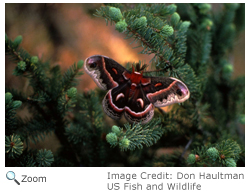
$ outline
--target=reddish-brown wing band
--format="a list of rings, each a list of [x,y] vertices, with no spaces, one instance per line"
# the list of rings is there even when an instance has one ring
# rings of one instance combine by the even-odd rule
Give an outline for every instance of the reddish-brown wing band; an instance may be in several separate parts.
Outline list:
[[[131,72],[127,70],[115,61],[107,57],[100,55],[95,55],[85,59],[84,69],[92,78],[101,89],[108,91],[102,103],[104,111],[107,115],[114,119],[120,119],[123,114],[130,123],[137,122],[146,123],[150,121],[154,115],[154,107],[160,107],[167,106],[174,103],[179,103],[183,102],[189,98],[190,93],[186,85],[181,81],[175,78],[169,77],[152,77],[144,76],[138,72],[133,71]]]

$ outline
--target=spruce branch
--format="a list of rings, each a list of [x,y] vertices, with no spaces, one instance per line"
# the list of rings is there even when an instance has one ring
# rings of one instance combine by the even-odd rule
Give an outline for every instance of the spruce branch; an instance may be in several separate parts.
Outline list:
[[[152,60],[156,62],[156,68],[168,70],[167,63],[172,64],[176,68],[180,67],[184,65],[184,60],[186,49],[186,33],[190,22],[183,22],[178,25],[175,21],[176,26],[171,26],[165,21],[158,17],[157,11],[155,16],[150,10],[154,11],[152,8],[144,10],[140,6],[136,6],[135,9],[129,10],[124,11],[123,14],[119,14],[121,9],[116,8],[116,13],[113,14],[109,11],[114,8],[106,6],[100,8],[97,12],[96,16],[105,18],[106,22],[108,20],[112,22],[116,23],[116,29],[126,34],[126,38],[134,38],[134,42],[135,41],[141,40],[141,45],[144,49],[139,53],[144,54],[155,54]],[[177,7],[173,5],[166,7],[166,14],[164,14],[164,5],[158,6],[152,5],[162,13],[161,15],[173,14]],[[117,20],[117,15],[121,16]],[[179,73],[175,73],[176,77]],[[174,54],[176,56],[171,56]],[[173,71],[173,67],[171,70]]]
[[[21,140],[19,135],[13,134],[14,135],[6,136],[5,137],[5,152],[8,156],[8,157],[13,159],[19,157],[19,155],[21,155],[23,151],[23,142]]]
[[[141,53],[144,53],[142,52],[146,50],[145,49],[147,49],[149,53],[145,53],[147,54],[151,54],[154,53],[156,57],[157,56],[160,60],[160,61],[166,63],[168,59],[165,59],[163,55],[158,50],[157,52],[157,48],[153,45],[151,45],[150,41],[148,41],[137,32],[130,27],[128,26],[127,28],[129,32],[130,32],[138,39],[142,41],[142,46],[145,48]],[[168,42],[167,44],[169,44]],[[148,50],[147,48],[148,46]]]
[[[74,63],[64,74],[62,78],[61,84],[62,86],[62,91],[65,91],[71,88],[71,87],[75,87],[77,85],[78,81],[76,78],[84,74],[82,73],[84,72],[80,71],[80,70],[84,63],[82,59],[81,61],[80,61],[76,64]]]
[[[31,56],[19,46],[20,42],[20,36],[13,41],[11,41],[6,35],[6,54],[9,55],[18,62],[17,66],[14,71],[14,75],[27,77],[31,86],[33,87],[34,94],[30,96],[25,100],[35,114],[31,119],[24,119],[18,118],[15,125],[12,119],[11,125],[16,127],[16,131],[28,144],[28,140],[32,140],[34,143],[44,139],[45,135],[51,132],[55,132],[63,146],[71,148],[71,146],[62,132],[67,122],[64,117],[66,113],[71,110],[70,108],[74,107],[76,100],[75,98],[77,91],[71,87],[76,85],[76,77],[82,75],[81,70],[84,62],[82,60],[75,64],[62,76],[60,72],[59,65],[50,69],[50,64],[47,62],[43,63],[35,56]],[[59,78],[63,78],[60,81]]]
[[[198,147],[191,152],[193,153],[189,155],[188,159],[188,163],[189,163],[194,166],[224,166],[236,166],[236,163],[239,158],[242,151],[239,145],[236,141],[229,139],[216,143],[215,145],[211,145]],[[196,160],[192,160],[193,156],[192,155],[196,156],[199,158]]]
[[[6,134],[10,135],[12,133],[16,130],[17,124],[16,110],[22,105],[22,101],[18,100],[12,100],[13,96],[10,92],[6,92],[8,93],[5,93],[5,125],[6,123],[5,130]]]
[[[44,149],[45,150],[39,150],[36,156],[36,160],[38,164],[39,167],[46,167],[51,166],[52,162],[54,161],[54,157],[52,152],[50,151],[52,150],[48,150]]]
[[[20,155],[18,162],[17,160],[18,166],[25,167],[36,167],[37,165],[37,163],[34,156],[36,155],[36,151],[34,150],[30,150],[32,149],[28,150],[27,148],[23,151],[22,155]]]
[[[184,167],[186,164],[185,160],[182,158],[180,158],[181,154],[181,152],[177,150],[170,154],[163,154],[159,157],[155,157],[150,160],[152,161],[147,161],[145,162],[145,166],[158,167]]]
[[[184,155],[189,148],[191,144],[193,141],[193,136],[188,142],[185,147],[180,157],[181,160],[184,156]]]
[[[121,150],[121,151],[132,150],[137,149],[135,148],[142,149],[143,149],[143,144],[144,144],[148,147],[152,145],[158,141],[161,137],[163,133],[163,130],[160,124],[161,124],[161,120],[159,118],[157,119],[152,119],[150,123],[143,125],[139,124],[133,124],[132,126],[128,123],[124,125],[127,132],[123,132],[123,130],[119,128],[116,130],[112,128],[112,132],[108,134],[106,138],[108,142],[109,143],[110,143],[112,147],[114,147],[118,144]]]

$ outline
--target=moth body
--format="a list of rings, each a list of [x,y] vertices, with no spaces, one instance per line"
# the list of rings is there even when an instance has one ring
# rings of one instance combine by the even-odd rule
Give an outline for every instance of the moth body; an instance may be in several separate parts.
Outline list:
[[[132,72],[129,71],[112,59],[101,55],[95,55],[85,59],[84,69],[91,77],[96,82],[97,86],[104,90],[108,90],[108,91],[102,102],[104,111],[107,115],[114,119],[120,119],[123,114],[128,121],[132,123],[135,122],[140,122],[143,124],[147,123],[154,117],[154,107],[160,107],[167,106],[174,103],[179,103],[183,102],[189,98],[190,93],[186,85],[181,81],[175,78],[169,77],[155,77],[143,76],[143,74],[135,71],[134,67],[132,67]]]

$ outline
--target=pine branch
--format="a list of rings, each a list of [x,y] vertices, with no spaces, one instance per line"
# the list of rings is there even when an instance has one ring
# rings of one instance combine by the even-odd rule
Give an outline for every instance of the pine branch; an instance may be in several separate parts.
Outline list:
[[[112,147],[119,145],[121,151],[132,150],[137,149],[135,148],[142,149],[143,149],[143,144],[144,144],[148,147],[152,145],[158,141],[161,137],[163,133],[163,130],[160,124],[162,120],[158,119],[152,119],[148,124],[142,125],[138,123],[139,124],[133,124],[132,126],[129,124],[125,124],[125,126],[126,132],[124,133],[122,129],[121,129],[116,126],[113,127],[111,133],[107,134],[106,138],[108,143],[110,143]]]
[[[213,145],[203,146],[200,148],[198,147],[191,152],[193,153],[189,155],[187,161],[190,164],[194,166],[222,166],[235,167],[240,155],[242,151],[239,145],[235,141],[228,139],[229,140],[220,141],[222,142],[218,143],[214,146]]]
[[[139,53],[144,54],[155,54],[152,60],[156,62],[156,68],[161,69],[166,69],[166,71],[169,69],[173,71],[174,68],[170,69],[170,65],[176,68],[184,66],[184,60],[186,49],[186,33],[188,28],[190,24],[189,22],[181,22],[177,25],[179,18],[177,12],[174,20],[173,21],[174,26],[170,26],[167,22],[158,17],[159,15],[163,16],[169,14],[173,14],[177,6],[171,5],[165,8],[164,9],[164,5],[159,6],[151,5],[149,9],[145,10],[140,7],[142,6],[137,6],[133,9],[124,11],[122,16],[120,9],[107,6],[97,10],[96,16],[105,18],[106,22],[108,21],[115,22],[117,30],[126,34],[126,38],[134,38],[134,42],[135,41],[141,40],[141,45],[144,49]],[[160,11],[160,15],[155,12],[155,15],[150,11],[154,9],[152,8],[158,9],[154,11]],[[174,54],[175,52],[175,56],[171,56]]]

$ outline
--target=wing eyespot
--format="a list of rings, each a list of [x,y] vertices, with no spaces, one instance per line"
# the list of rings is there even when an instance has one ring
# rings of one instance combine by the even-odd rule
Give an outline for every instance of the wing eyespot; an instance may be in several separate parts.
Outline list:
[[[182,96],[182,92],[181,89],[177,89],[176,91],[176,95],[177,94],[180,96]]]
[[[96,68],[97,67],[97,63],[96,62],[92,62],[90,65],[90,68]]]

